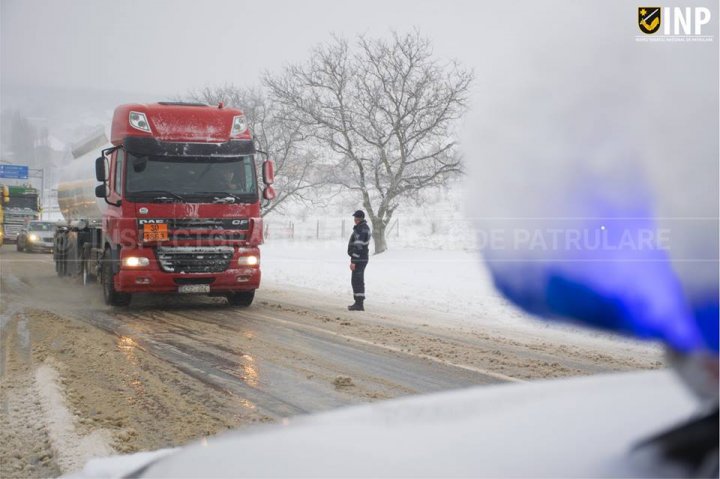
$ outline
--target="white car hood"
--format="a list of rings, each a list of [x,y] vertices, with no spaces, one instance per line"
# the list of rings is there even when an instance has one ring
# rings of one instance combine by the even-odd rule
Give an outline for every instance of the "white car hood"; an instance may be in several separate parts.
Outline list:
[[[688,419],[698,407],[696,400],[668,370],[605,375],[519,384],[476,387],[469,389],[401,399],[291,419],[279,424],[230,433],[170,453],[160,452],[167,457],[148,456],[143,469],[137,455],[125,457],[130,463],[123,464],[122,457],[91,460],[74,478],[119,477],[139,469],[142,477],[554,477],[662,475],[664,471],[652,469],[652,464],[639,465],[628,460],[628,452],[639,441]]]

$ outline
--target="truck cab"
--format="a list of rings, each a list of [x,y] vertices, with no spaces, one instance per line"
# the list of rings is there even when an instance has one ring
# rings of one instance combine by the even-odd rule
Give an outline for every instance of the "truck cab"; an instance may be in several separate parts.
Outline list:
[[[2,190],[2,207],[3,211],[0,221],[3,232],[3,242],[16,243],[21,230],[28,221],[37,220],[40,218],[40,207],[39,194],[38,190],[29,185],[0,185],[0,190]]]
[[[236,109],[195,104],[158,103],[122,105],[115,110],[111,133],[111,143],[95,161],[95,177],[99,183],[94,194],[106,204],[100,217],[86,220],[86,227],[75,232],[84,238],[77,247],[82,264],[77,269],[84,279],[100,278],[106,302],[113,305],[126,305],[134,293],[189,293],[225,296],[231,305],[250,306],[261,279],[259,246],[263,243],[263,229],[260,208],[261,199],[272,200],[272,163],[266,159],[262,167],[264,188],[260,189],[256,165],[257,152],[242,111]],[[71,235],[66,235],[69,244],[63,246],[65,251],[73,251]]]

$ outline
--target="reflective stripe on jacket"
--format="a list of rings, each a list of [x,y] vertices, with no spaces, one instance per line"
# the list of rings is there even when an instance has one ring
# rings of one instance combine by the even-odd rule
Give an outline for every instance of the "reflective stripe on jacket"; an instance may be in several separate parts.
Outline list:
[[[354,226],[348,244],[348,254],[351,258],[351,263],[363,262],[367,262],[369,257],[369,244],[371,236],[370,228],[365,220],[364,220]]]

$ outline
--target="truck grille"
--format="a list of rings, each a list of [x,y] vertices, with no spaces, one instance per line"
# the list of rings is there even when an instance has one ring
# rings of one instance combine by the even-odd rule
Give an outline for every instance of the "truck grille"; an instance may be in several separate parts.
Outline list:
[[[173,218],[168,220],[171,229],[193,229],[216,230],[222,230],[226,229],[237,230],[248,230],[249,226],[249,221],[247,218],[243,219],[223,219],[201,218]]]
[[[234,251],[232,247],[159,247],[157,250],[157,256],[161,267],[165,272],[182,273],[214,273],[223,272],[228,269],[231,260],[233,256]]]

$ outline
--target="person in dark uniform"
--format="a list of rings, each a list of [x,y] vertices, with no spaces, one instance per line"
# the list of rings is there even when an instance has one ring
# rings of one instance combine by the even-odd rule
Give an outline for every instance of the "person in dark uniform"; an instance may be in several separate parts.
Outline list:
[[[355,224],[348,243],[348,254],[351,259],[350,267],[351,271],[351,283],[353,291],[354,300],[354,304],[348,306],[348,310],[353,311],[364,311],[365,290],[364,273],[369,257],[369,244],[371,235],[369,227],[365,219],[365,213],[361,210],[357,210],[353,215]]]

